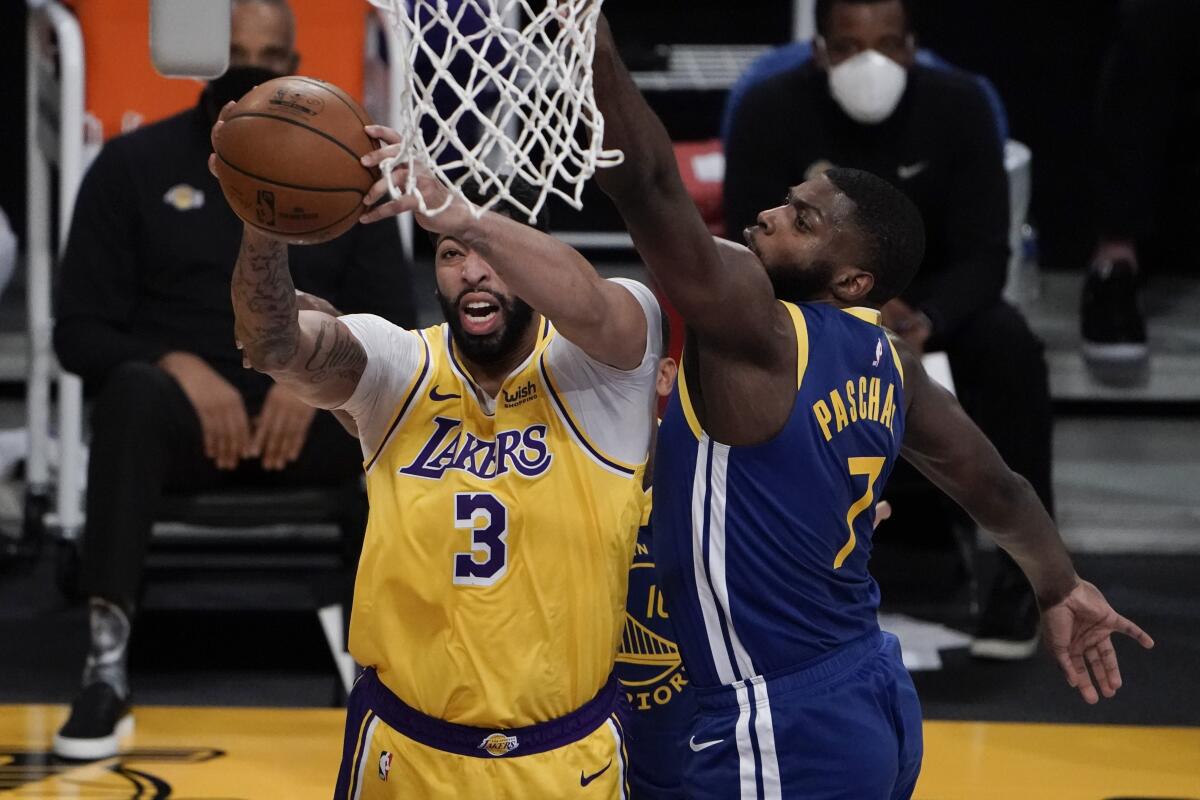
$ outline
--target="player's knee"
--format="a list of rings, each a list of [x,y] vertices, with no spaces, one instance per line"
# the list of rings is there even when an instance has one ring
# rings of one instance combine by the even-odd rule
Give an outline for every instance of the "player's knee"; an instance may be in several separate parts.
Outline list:
[[[1023,380],[1046,374],[1044,344],[1033,332],[1019,311],[1005,303],[999,303],[978,315],[960,331],[952,347],[952,357],[958,356],[957,360],[970,359],[972,367],[979,368],[982,372],[1014,379],[1020,376]]]

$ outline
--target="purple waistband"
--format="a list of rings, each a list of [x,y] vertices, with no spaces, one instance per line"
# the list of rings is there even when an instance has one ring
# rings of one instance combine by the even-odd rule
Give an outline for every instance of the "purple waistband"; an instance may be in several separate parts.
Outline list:
[[[596,730],[617,710],[618,683],[612,675],[595,697],[574,711],[556,719],[525,727],[509,729],[475,727],[447,722],[425,714],[405,704],[379,680],[374,669],[367,668],[353,689],[355,694],[361,693],[366,705],[389,726],[406,737],[432,748],[461,755],[487,758],[531,755],[563,747],[584,737]]]

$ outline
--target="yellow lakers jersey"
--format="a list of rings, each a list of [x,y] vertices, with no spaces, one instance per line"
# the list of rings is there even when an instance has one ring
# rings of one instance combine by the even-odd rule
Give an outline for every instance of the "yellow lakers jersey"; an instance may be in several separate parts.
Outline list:
[[[366,462],[370,516],[355,589],[349,649],[359,664],[374,666],[382,682],[403,701],[426,714],[456,723],[486,727],[519,727],[563,716],[592,698],[610,675],[623,629],[628,571],[642,511],[642,463],[625,463],[600,450],[582,427],[559,386],[546,352],[557,333],[542,319],[534,353],[505,380],[490,412],[479,400],[444,325],[421,330],[421,366],[394,409],[392,423],[377,452]]]

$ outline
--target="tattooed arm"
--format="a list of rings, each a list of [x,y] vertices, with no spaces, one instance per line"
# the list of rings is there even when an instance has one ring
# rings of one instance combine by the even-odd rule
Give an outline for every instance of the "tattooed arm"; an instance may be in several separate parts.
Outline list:
[[[342,404],[353,394],[367,363],[366,353],[349,329],[334,317],[320,311],[298,310],[295,288],[289,271],[286,244],[246,226],[233,276],[231,291],[235,315],[235,332],[246,359],[252,367],[271,376],[314,407],[329,408]]]

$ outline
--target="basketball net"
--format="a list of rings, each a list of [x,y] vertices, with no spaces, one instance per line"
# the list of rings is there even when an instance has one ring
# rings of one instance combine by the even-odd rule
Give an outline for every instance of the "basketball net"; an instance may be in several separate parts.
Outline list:
[[[382,165],[392,197],[417,196],[422,214],[433,215],[445,209],[456,196],[466,201],[461,188],[468,179],[476,180],[486,201],[472,209],[477,217],[503,199],[534,219],[552,193],[579,210],[583,186],[596,169],[620,164],[622,153],[603,149],[603,119],[594,102],[592,68],[597,20],[602,0],[369,0],[387,13],[401,49],[391,68],[405,70],[394,119],[404,144],[401,154]],[[418,189],[415,171],[422,166],[435,174],[452,192],[441,204],[431,208]],[[517,176],[538,190],[536,201],[514,199],[510,187]],[[398,165],[408,165],[407,178],[398,186],[391,172]]]

